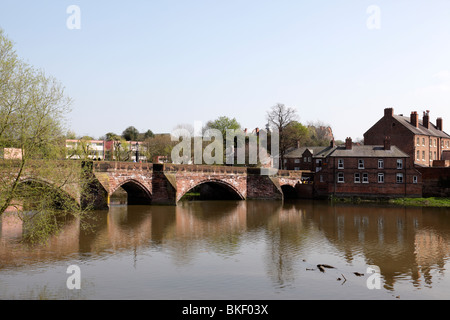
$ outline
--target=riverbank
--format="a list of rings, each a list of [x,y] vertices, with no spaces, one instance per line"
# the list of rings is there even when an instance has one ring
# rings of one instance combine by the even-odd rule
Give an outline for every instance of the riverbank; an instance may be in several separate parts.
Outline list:
[[[450,207],[450,198],[431,197],[429,198],[403,198],[393,199],[389,200],[389,203],[406,206],[416,206],[437,207]]]
[[[337,203],[383,203],[402,206],[411,206],[434,207],[450,207],[450,198],[444,197],[438,197],[416,198],[393,198],[395,199],[378,198],[364,199],[357,197],[332,197],[330,202]]]

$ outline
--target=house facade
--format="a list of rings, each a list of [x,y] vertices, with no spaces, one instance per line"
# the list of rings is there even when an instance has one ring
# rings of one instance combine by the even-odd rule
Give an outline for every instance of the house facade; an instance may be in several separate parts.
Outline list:
[[[66,139],[66,159],[80,159],[101,160],[105,160],[105,141],[101,140],[86,140],[70,139]]]
[[[409,116],[395,115],[393,108],[386,108],[384,111],[384,116],[367,131],[364,134],[364,145],[381,145],[386,137],[390,137],[392,145],[394,145],[410,156],[411,161],[416,165],[428,167],[433,165],[433,161],[441,161],[450,149],[450,135],[443,130],[443,118],[437,118],[435,124],[431,123],[429,111],[425,111],[421,120],[418,114],[415,110]]]
[[[284,157],[284,164],[283,166],[285,170],[304,170],[315,171],[315,163],[314,156],[329,147],[319,146],[313,146],[311,147],[302,147],[296,148],[288,152]]]
[[[385,139],[383,145],[353,145],[351,138],[347,138],[345,145],[331,148],[321,157],[322,162],[321,169],[316,172],[314,179],[314,192],[316,196],[321,197],[333,196],[370,198],[377,197],[383,198],[398,197],[422,197],[422,180],[420,172],[415,169],[409,155],[395,146],[391,146],[389,139]]]

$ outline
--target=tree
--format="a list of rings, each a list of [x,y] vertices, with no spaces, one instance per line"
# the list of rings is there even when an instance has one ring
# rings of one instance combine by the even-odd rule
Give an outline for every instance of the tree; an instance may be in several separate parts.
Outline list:
[[[139,132],[135,127],[131,126],[128,126],[122,133],[122,137],[127,141],[137,141],[139,137]]]
[[[153,132],[151,131],[153,130],[148,129],[143,135],[143,139],[141,140],[143,140],[154,137],[155,136]]]
[[[285,142],[288,140],[287,135],[285,131],[286,127],[293,121],[297,120],[298,116],[296,110],[291,107],[287,107],[283,104],[277,103],[267,112],[267,118],[269,126],[277,130],[279,134],[279,147],[280,163],[279,161],[280,170],[283,166],[284,162],[284,157],[289,147],[289,144]]]
[[[171,159],[171,154],[172,150],[176,143],[176,142],[171,141],[171,136],[167,134],[158,134],[146,139],[143,144],[144,144],[145,155],[150,161],[154,159],[154,157],[160,156],[165,157],[169,162]]]
[[[241,129],[241,124],[234,118],[230,118],[225,116],[221,116],[214,120],[208,121],[206,125],[203,129],[203,133],[206,138],[208,138],[208,129],[214,129],[219,130],[222,136],[222,142],[221,140],[222,145],[223,163],[227,162],[226,160],[227,154],[232,152],[229,149],[227,153],[227,145],[236,147],[236,140],[234,135],[230,136],[227,135],[227,130],[237,130]],[[206,146],[207,155],[209,153],[208,150],[211,149],[209,146],[214,147],[214,144],[217,148],[219,146],[218,140],[211,143],[211,145]],[[215,152],[219,151],[215,147]],[[217,159],[217,156],[212,158]]]
[[[304,125],[297,121],[292,121],[286,126],[284,130],[283,149],[288,150],[288,149],[297,147],[299,145],[307,145],[309,142],[309,132],[308,127],[304,126]]]
[[[325,146],[329,144],[332,139],[334,139],[334,138],[331,127],[328,125],[320,121],[318,121],[314,123],[312,122],[308,124],[308,127],[310,139],[309,143],[310,145],[321,146]]]
[[[105,139],[107,141],[111,141],[116,140],[121,138],[121,136],[116,134],[112,132],[108,132],[107,134],[106,132]]]
[[[60,191],[63,187],[80,179],[80,172],[75,165],[72,173],[59,169],[62,167],[54,164],[56,160],[65,158],[65,151],[64,120],[70,109],[71,99],[65,96],[63,87],[55,78],[47,76],[43,71],[37,70],[20,60],[15,51],[11,42],[0,28],[0,150],[7,148],[15,148],[13,159],[9,159],[5,156],[0,162],[0,216],[4,214],[8,208],[14,207],[28,229],[37,231],[29,233],[30,239],[53,232],[58,226],[61,216],[80,216],[85,212],[69,197]],[[22,181],[27,172],[31,172],[36,176],[45,176],[48,180],[57,181],[52,185],[42,183]],[[25,202],[33,201],[33,211],[26,210]],[[30,228],[39,225],[37,229]]]

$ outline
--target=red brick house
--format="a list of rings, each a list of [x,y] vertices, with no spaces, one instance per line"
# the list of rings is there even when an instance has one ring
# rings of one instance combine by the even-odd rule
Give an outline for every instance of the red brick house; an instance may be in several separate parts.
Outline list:
[[[393,108],[386,108],[384,111],[384,116],[367,131],[364,134],[364,145],[378,145],[383,144],[385,137],[390,137],[392,145],[396,146],[409,155],[415,165],[424,166],[432,166],[433,160],[442,160],[445,151],[450,151],[450,135],[443,131],[443,122],[442,118],[437,118],[436,124],[431,123],[430,118],[429,111],[425,111],[421,120],[416,111],[411,112],[409,117],[401,115],[395,115]]]
[[[304,170],[315,171],[316,164],[315,161],[314,156],[322,152],[329,147],[323,146],[315,146],[311,147],[302,147],[296,148],[288,152],[284,157],[284,164],[283,166],[285,170]]]
[[[316,172],[314,179],[314,190],[316,196],[333,196],[372,198],[407,197],[422,197],[422,180],[420,172],[415,169],[407,154],[395,146],[391,146],[389,139],[385,139],[383,145],[353,145],[352,140],[347,138],[345,145],[331,148],[322,155],[318,154],[317,157],[322,157],[322,168]]]

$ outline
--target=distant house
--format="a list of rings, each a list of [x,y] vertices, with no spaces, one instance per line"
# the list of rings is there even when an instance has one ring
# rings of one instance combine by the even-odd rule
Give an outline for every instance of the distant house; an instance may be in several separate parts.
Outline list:
[[[122,142],[119,140],[110,140],[104,141],[105,149],[105,159],[109,161],[136,161],[136,152],[138,152],[138,157],[137,161],[141,162],[143,161],[147,161],[146,153],[147,149],[144,143],[140,141],[128,141]]]
[[[323,159],[335,146],[334,140],[331,141],[329,146],[313,146],[301,147],[295,148],[289,151],[284,157],[284,163],[283,167],[287,170],[308,170],[314,172],[320,171],[322,166]]]
[[[22,149],[18,148],[4,148],[2,153],[0,157],[6,160],[16,159],[21,160],[22,158]]]
[[[432,166],[434,160],[443,160],[444,152],[450,150],[450,135],[443,131],[443,119],[438,117],[435,124],[431,123],[430,118],[429,111],[425,111],[421,120],[416,111],[411,112],[409,117],[401,115],[395,115],[393,108],[386,108],[384,111],[384,116],[368,130],[364,134],[364,145],[381,145],[386,137],[390,137],[392,145],[396,146],[409,155],[414,164],[421,166]]]
[[[105,160],[105,142],[102,140],[94,140],[66,139],[66,159],[80,159],[101,160]]]
[[[415,169],[407,154],[395,146],[391,146],[390,140],[386,138],[382,145],[353,145],[351,138],[347,138],[345,145],[330,148],[321,158],[319,154],[315,159],[320,159],[322,163],[321,170],[317,171],[314,178],[314,191],[317,196],[328,196],[333,195],[337,196],[376,197],[396,197],[400,196],[417,197],[422,196],[422,184],[420,172]]]

